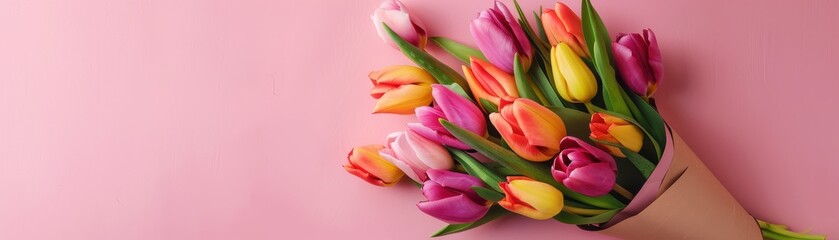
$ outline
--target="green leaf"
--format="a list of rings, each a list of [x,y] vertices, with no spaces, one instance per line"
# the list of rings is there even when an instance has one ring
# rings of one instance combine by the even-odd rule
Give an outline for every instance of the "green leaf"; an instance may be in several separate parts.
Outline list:
[[[470,63],[470,57],[474,57],[478,58],[482,60],[486,60],[486,57],[479,50],[444,37],[431,37],[432,42],[456,58],[465,63]]]
[[[592,55],[592,59],[601,81],[602,91],[606,108],[612,111],[631,116],[630,109],[624,101],[621,95],[622,90],[616,79],[614,69],[611,64],[613,61],[611,54],[611,39],[601,19],[591,4],[590,0],[583,0],[581,21],[583,26],[583,32],[586,40],[586,44]]]
[[[449,122],[444,119],[440,119],[440,123],[453,135],[482,154],[506,167],[514,170],[534,180],[549,184],[555,187],[559,190],[567,197],[592,206],[607,209],[616,209],[624,207],[626,205],[610,195],[606,195],[599,197],[589,197],[573,191],[554,180],[548,169],[532,163],[520,157],[513,152],[469,131],[459,127]]]
[[[565,106],[560,98],[557,93],[555,88],[553,86],[549,81],[545,74],[540,67],[536,66],[536,67],[531,66],[530,71],[531,76],[534,82],[539,90],[545,98],[547,102],[547,105],[557,107],[563,107]]]
[[[599,215],[587,217],[578,215],[564,211],[561,212],[553,218],[556,220],[567,224],[582,225],[587,224],[591,224],[604,223],[608,221],[617,213],[623,209],[616,209],[603,213]]]
[[[630,99],[634,102],[638,109],[641,115],[643,115],[647,122],[647,125],[645,129],[647,129],[654,140],[662,149],[667,145],[666,138],[666,125],[663,119],[656,109],[646,101],[645,101],[639,96],[634,93],[628,93]]]
[[[608,63],[608,53],[603,52],[605,47],[600,44],[595,44],[594,55],[597,56],[594,61],[597,71],[602,83],[604,101],[607,109],[626,115],[631,115],[629,108],[622,98],[621,93],[622,89],[616,79],[614,70],[609,61]]]
[[[430,237],[436,237],[443,236],[464,231],[477,227],[490,222],[508,213],[505,209],[497,205],[493,205],[489,210],[486,215],[480,219],[476,221],[471,223],[457,224],[450,224],[440,230]]]
[[[505,195],[494,190],[482,187],[480,187],[476,186],[471,188],[481,197],[489,201],[496,202],[501,200],[504,199]]]
[[[455,83],[460,85],[463,88],[468,90],[468,86],[465,80],[461,75],[451,68],[424,51],[411,44],[399,36],[386,24],[382,23],[385,30],[400,49],[403,54],[419,66],[424,69],[430,74],[437,79],[438,83],[446,85]]]
[[[534,11],[535,19],[540,39],[542,39],[543,42],[549,42],[543,25],[542,22],[541,15],[540,17],[539,12],[543,12],[540,6],[540,11],[538,12]]]
[[[481,104],[481,105],[487,113],[499,112],[498,111],[498,106],[497,106],[492,102],[488,100],[481,98],[479,100]]]
[[[498,191],[502,191],[498,184],[500,182],[504,181],[504,179],[488,168],[476,160],[471,156],[467,153],[461,150],[449,148],[450,153],[451,152],[454,159],[463,166],[467,173],[480,179],[484,182],[489,186]]]
[[[589,138],[590,132],[589,124],[591,119],[591,114],[569,108],[559,107],[547,107],[552,111],[558,115],[564,122],[567,133],[567,135],[576,137],[581,139],[585,139]]]
[[[517,12],[519,16],[519,23],[525,32],[528,37],[537,49],[544,55],[546,55],[546,50],[550,50],[550,45],[542,40],[542,39],[538,37],[531,27],[531,25],[526,16],[522,10],[517,0],[514,0],[514,4],[516,8]]]
[[[540,104],[542,104],[541,102],[534,92],[527,78],[526,71],[522,65],[520,56],[516,53],[514,57],[514,74],[516,86],[520,97],[529,99],[534,101]]]
[[[624,147],[620,147],[621,152],[625,155],[630,162],[635,166],[644,177],[646,180],[650,176],[654,169],[655,169],[656,165],[650,161],[639,154],[632,151]]]

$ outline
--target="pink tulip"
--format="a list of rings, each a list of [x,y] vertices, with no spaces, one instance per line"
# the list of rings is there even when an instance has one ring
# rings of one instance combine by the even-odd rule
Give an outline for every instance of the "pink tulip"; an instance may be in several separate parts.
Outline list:
[[[470,31],[478,46],[490,62],[509,73],[513,73],[513,65],[514,57],[516,53],[521,57],[525,70],[529,66],[533,51],[529,41],[525,33],[517,20],[503,3],[496,1],[494,7],[481,12],[478,17],[471,22]]]
[[[482,112],[475,104],[442,85],[434,84],[432,87],[432,95],[434,99],[434,107],[425,106],[417,108],[415,111],[420,123],[409,123],[408,128],[425,137],[443,145],[465,150],[471,149],[468,145],[457,139],[440,124],[439,119],[445,119],[455,125],[482,136],[486,136],[486,121]]]
[[[425,181],[422,188],[423,195],[429,200],[418,203],[417,207],[426,214],[446,222],[454,224],[473,222],[483,217],[489,209],[490,202],[480,197],[471,187],[486,187],[486,185],[478,178],[465,174],[442,170],[431,169],[427,171],[429,180]]]
[[[660,51],[654,33],[649,29],[643,29],[643,36],[638,33],[624,34],[622,33],[618,35],[616,42],[612,44],[613,51],[617,67],[625,84],[634,92],[638,95],[648,97],[652,96],[663,79],[663,66]]]
[[[437,143],[424,138],[412,131],[401,131],[392,133],[387,138],[387,146],[383,149],[379,150],[379,154],[385,159],[393,164],[404,172],[409,177],[417,182],[422,182],[428,179],[426,172],[430,169],[451,169],[454,165],[453,160],[448,152],[444,147]]]
[[[398,0],[385,0],[374,12],[371,17],[378,34],[383,40],[394,48],[399,49],[397,45],[392,40],[385,30],[382,23],[386,24],[398,35],[402,38],[423,50],[427,42],[427,34],[421,22],[408,12],[407,8]]]
[[[558,182],[562,182],[565,186],[574,191],[585,195],[594,197],[603,195],[609,193],[615,184],[617,168],[614,158],[608,153],[577,138],[568,136],[563,139],[560,144],[561,152],[555,159],[552,168],[552,175]]]

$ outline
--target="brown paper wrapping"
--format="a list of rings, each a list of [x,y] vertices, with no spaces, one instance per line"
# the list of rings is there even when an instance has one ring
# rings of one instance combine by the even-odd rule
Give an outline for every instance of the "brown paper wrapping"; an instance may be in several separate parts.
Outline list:
[[[641,212],[610,227],[598,231],[618,238],[631,240],[670,239],[687,239],[740,240],[762,239],[762,235],[755,220],[734,198],[707,168],[679,135],[674,132],[674,158],[659,188],[659,197]]]

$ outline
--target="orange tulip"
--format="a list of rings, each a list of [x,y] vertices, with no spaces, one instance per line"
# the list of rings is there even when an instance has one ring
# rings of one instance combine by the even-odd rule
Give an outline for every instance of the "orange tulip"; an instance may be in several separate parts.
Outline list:
[[[400,180],[404,174],[400,169],[386,160],[379,154],[379,150],[383,149],[384,147],[380,145],[366,145],[368,146],[355,147],[348,155],[348,163],[343,166],[348,172],[376,186],[391,186]]]
[[[596,140],[608,142],[623,146],[634,152],[639,152],[643,145],[644,136],[641,129],[626,120],[602,113],[596,113],[592,115],[591,122],[589,126],[591,131],[590,137]],[[603,144],[597,144],[602,148],[607,149],[613,156],[622,157],[626,156],[616,147]]]
[[[559,144],[562,138],[566,136],[566,130],[562,119],[550,110],[529,99],[523,98],[519,98],[514,100],[507,98],[501,100],[498,113],[493,113],[489,115],[490,120],[507,143],[509,144],[513,151],[523,158],[531,161],[540,162],[549,160],[560,151]]]
[[[431,92],[431,84],[436,83],[435,79],[423,69],[412,66],[390,66],[378,71],[371,72],[369,76],[374,86],[371,92],[371,96],[378,99],[374,109],[374,113],[413,114],[416,107],[430,105],[433,99]]]
[[[471,68],[462,66],[466,79],[473,94],[478,99],[484,99],[494,103],[497,107],[500,103],[502,97],[519,97],[514,76],[508,73],[492,64],[477,58],[471,57]],[[482,102],[478,101],[479,105]]]
[[[561,42],[568,44],[574,51],[578,55],[582,57],[589,58],[590,54],[585,41],[580,18],[567,6],[558,2],[556,5],[555,9],[545,9],[541,17],[543,26],[546,34],[552,46],[556,46]]]

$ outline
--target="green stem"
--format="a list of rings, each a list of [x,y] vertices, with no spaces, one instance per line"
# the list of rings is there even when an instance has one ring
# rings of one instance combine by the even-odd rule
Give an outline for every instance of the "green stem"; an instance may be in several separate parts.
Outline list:
[[[585,103],[584,103],[587,110],[590,114],[594,114],[595,113],[594,109],[595,109],[591,102],[587,102]]]
[[[765,237],[768,237],[772,239],[790,239],[813,240],[824,240],[827,236],[812,234],[798,233],[790,231],[786,226],[782,225],[774,224],[766,222],[761,220],[757,220],[759,225],[763,232]],[[774,236],[780,236],[783,238],[777,238]],[[768,231],[768,235],[766,234]]]
[[[574,207],[566,205],[564,206],[563,207],[563,211],[567,211],[567,212],[583,216],[594,216],[602,214],[607,212],[611,210],[595,209],[591,209]]]
[[[614,191],[618,193],[625,198],[629,200],[631,200],[634,198],[634,194],[633,194],[629,191],[618,184],[616,183],[613,188]]]

